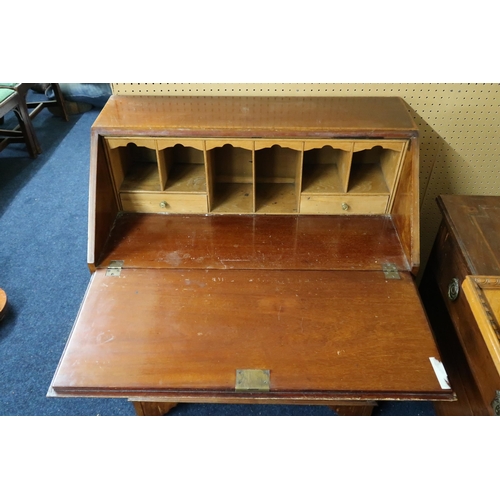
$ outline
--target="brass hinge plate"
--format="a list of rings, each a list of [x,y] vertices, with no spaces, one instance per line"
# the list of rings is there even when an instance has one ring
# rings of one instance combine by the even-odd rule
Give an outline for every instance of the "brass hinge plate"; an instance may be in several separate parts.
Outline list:
[[[112,260],[114,261],[110,261],[110,263],[106,271],[106,276],[120,276],[122,268],[124,264],[124,261],[120,260]]]
[[[236,378],[235,391],[270,391],[270,370],[250,369],[240,369],[236,371]]]
[[[384,273],[385,279],[401,279],[397,268],[394,264],[390,263],[386,263],[382,265],[382,269]]]

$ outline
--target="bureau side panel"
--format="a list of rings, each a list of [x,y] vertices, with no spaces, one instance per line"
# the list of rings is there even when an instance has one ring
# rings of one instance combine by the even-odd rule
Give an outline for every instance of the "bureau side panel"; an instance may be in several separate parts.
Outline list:
[[[91,155],[89,189],[89,200],[88,245],[87,260],[90,270],[94,271],[99,262],[99,258],[117,215],[119,211],[108,167],[103,138],[96,133],[92,133],[91,140]]]
[[[411,140],[402,164],[400,178],[391,212],[392,218],[411,271],[416,276],[420,262],[419,221],[419,180],[418,175],[419,153],[418,139],[414,136]]]

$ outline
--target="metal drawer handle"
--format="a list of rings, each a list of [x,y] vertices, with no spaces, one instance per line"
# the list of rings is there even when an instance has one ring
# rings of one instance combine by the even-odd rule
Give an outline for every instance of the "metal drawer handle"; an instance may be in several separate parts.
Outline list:
[[[453,277],[449,284],[448,289],[448,297],[451,301],[455,301],[458,297],[460,289],[460,284],[458,279]]]
[[[348,204],[344,202],[343,204],[342,202],[342,210],[345,211],[349,210],[349,208],[350,208]]]
[[[161,201],[159,205],[160,205],[161,208],[166,208],[168,207],[168,203],[165,201]]]

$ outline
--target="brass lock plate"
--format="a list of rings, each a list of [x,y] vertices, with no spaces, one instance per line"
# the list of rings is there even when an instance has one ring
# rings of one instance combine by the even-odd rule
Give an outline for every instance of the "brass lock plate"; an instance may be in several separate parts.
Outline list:
[[[236,376],[235,391],[270,391],[270,370],[252,369],[238,369],[236,372]]]

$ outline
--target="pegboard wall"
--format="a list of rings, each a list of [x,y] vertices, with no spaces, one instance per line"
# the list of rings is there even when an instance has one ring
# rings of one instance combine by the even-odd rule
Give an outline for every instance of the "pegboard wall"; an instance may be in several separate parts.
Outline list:
[[[111,85],[115,94],[142,95],[309,95],[314,96],[359,95],[398,96],[404,99],[420,130],[421,145],[420,158],[421,244],[421,270],[425,267],[441,218],[435,199],[440,194],[500,195],[500,83],[422,84],[250,84],[115,83]]]

